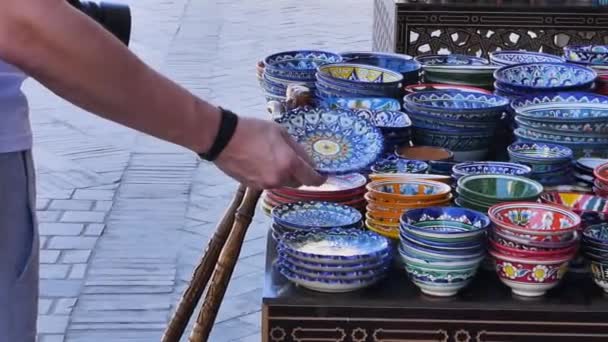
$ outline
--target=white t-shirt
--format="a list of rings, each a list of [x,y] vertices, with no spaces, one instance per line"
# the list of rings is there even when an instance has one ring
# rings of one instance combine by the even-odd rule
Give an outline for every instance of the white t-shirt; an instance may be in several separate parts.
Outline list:
[[[29,112],[27,98],[21,89],[23,82],[27,77],[25,74],[15,67],[0,60],[0,153],[4,153],[22,151],[31,149],[32,145],[32,136],[29,118]]]

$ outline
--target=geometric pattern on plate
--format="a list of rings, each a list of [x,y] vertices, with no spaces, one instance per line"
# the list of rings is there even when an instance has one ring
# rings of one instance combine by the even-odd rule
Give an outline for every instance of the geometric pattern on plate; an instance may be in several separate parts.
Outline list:
[[[519,159],[524,159],[543,160],[548,162],[555,160],[555,162],[572,159],[573,151],[569,148],[561,145],[542,143],[513,143],[508,148],[508,152],[511,157],[515,157]]]
[[[547,202],[567,207],[576,212],[608,212],[608,199],[602,197],[579,193],[570,192],[548,192],[541,195],[541,199]]]
[[[303,146],[307,153],[313,160],[319,172],[330,174],[342,174],[349,173],[366,168],[373,163],[383,150],[383,137],[380,131],[371,123],[363,118],[357,116],[355,112],[349,110],[305,107],[293,110],[278,118],[277,122],[287,129],[288,133],[299,143]]]
[[[413,93],[405,96],[404,100],[406,104],[410,104],[418,108],[430,110],[443,110],[447,111],[452,110],[461,111],[485,109],[486,110],[501,110],[509,104],[509,99],[494,95],[490,95],[466,91],[425,91],[423,92]]]
[[[284,204],[273,209],[272,214],[274,221],[280,224],[291,227],[308,227],[323,228],[346,227],[355,225],[362,220],[362,214],[354,208],[336,203],[330,202],[310,201],[312,202],[300,202]]]
[[[507,65],[529,63],[552,62],[564,62],[564,58],[559,56],[543,53],[523,51],[497,51],[489,53],[490,61],[496,64],[503,65]]]
[[[608,97],[606,96],[583,92],[563,92],[551,94],[522,97],[514,100],[511,105],[517,114],[527,117],[555,121],[560,121],[566,120],[570,121],[583,120],[591,121],[604,120],[608,117]]]
[[[528,166],[515,163],[501,162],[466,162],[455,165],[452,170],[455,175],[484,174],[503,174],[523,176],[528,176],[532,171],[530,167]]]

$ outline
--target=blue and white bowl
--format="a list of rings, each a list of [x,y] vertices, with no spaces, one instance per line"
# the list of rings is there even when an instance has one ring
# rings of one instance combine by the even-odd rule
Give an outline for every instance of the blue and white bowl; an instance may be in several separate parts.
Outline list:
[[[532,63],[552,62],[557,63],[563,63],[564,59],[563,57],[545,53],[522,51],[498,51],[496,52],[491,52],[489,55],[489,59],[493,64],[504,66],[517,64]]]
[[[416,57],[415,60],[421,64],[425,72],[434,72],[469,73],[474,72],[483,73],[492,72],[498,68],[496,66],[491,64],[487,59],[473,56],[454,54],[448,55],[429,55]]]
[[[542,143],[513,143],[508,148],[509,157],[516,162],[527,164],[560,164],[562,165],[571,161],[573,157],[573,153],[572,150],[561,145]]]
[[[386,69],[373,66],[353,63],[335,63],[320,66],[316,75],[317,81],[321,81],[330,84],[342,87],[347,87],[355,89],[368,90],[385,90],[388,88],[399,88],[403,81],[403,76],[399,73]]]
[[[337,63],[342,61],[342,57],[337,54],[325,51],[311,50],[298,50],[296,51],[289,51],[276,53],[268,56],[264,59],[264,74],[268,74],[269,76],[281,79],[295,81],[315,81],[315,74],[318,67],[325,64],[332,63]]]
[[[380,256],[376,259],[369,261],[364,261],[359,263],[343,264],[327,264],[319,262],[311,262],[299,259],[284,252],[279,252],[279,259],[287,262],[301,268],[304,268],[311,271],[328,272],[359,272],[369,270],[373,270],[382,269],[389,265],[392,259],[392,254],[388,252],[385,254]]]
[[[342,109],[355,110],[364,109],[376,111],[397,111],[401,110],[401,105],[398,100],[391,98],[363,97],[355,97],[351,98],[326,98],[319,101],[319,106],[324,106],[333,109]]]
[[[566,59],[570,62],[586,65],[599,66],[608,65],[608,45],[572,45],[564,47],[564,55]]]
[[[526,119],[537,120],[554,123],[585,123],[604,122],[608,121],[608,96],[604,96],[585,92],[564,92],[560,93],[551,93],[533,96],[522,97],[516,100],[512,101],[511,106],[514,112],[519,116]]]
[[[592,136],[608,136],[608,120],[604,121],[593,122],[578,120],[575,122],[569,122],[565,120],[561,122],[547,121],[543,119],[535,119],[527,118],[521,115],[515,115],[515,122],[518,127],[556,134],[588,134]]]
[[[321,99],[339,97],[339,98],[360,97],[379,97],[398,98],[401,92],[399,88],[394,86],[390,86],[376,85],[372,83],[364,84],[357,87],[345,84],[341,84],[323,79],[318,79],[315,85],[317,90],[316,92]]]
[[[480,247],[471,251],[463,251],[445,250],[425,247],[408,239],[400,239],[400,246],[406,253],[415,257],[429,261],[435,261],[439,262],[444,261],[461,261],[465,262],[470,261],[475,261],[485,256],[485,250]]]
[[[371,65],[397,72],[403,75],[403,83],[406,85],[418,83],[422,66],[410,56],[401,54],[373,52],[345,52],[340,54],[345,62],[359,64]]]
[[[604,144],[595,144],[573,143],[559,143],[564,147],[568,147],[572,152],[573,150],[574,158],[581,158],[585,157],[594,158],[608,158],[608,145]],[[534,144],[535,143],[553,144],[556,142],[549,140],[540,139],[530,136],[526,135],[525,133],[518,129],[514,130],[514,134],[518,143]]]
[[[475,211],[467,209],[455,207],[431,207],[429,208],[413,209],[404,213],[400,219],[401,227],[406,228],[415,232],[419,235],[432,239],[474,239],[480,237],[489,227],[491,222],[485,214]],[[456,225],[449,225],[452,221]]]
[[[277,206],[272,209],[271,215],[275,223],[285,227],[296,229],[310,229],[317,228],[321,229],[338,228],[347,228],[360,226],[363,218],[361,212],[352,207],[332,202],[314,201],[302,202],[289,203]]]
[[[351,271],[321,271],[311,270],[307,268],[298,266],[287,261],[279,259],[277,263],[279,267],[287,269],[296,274],[312,278],[319,278],[329,280],[362,280],[380,277],[386,273],[389,265],[384,265],[378,268],[374,269]]]
[[[455,165],[452,169],[452,176],[457,179],[463,176],[474,174],[503,174],[527,177],[531,175],[532,171],[531,167],[517,163],[501,162],[496,162],[491,161],[487,162],[466,162]]]
[[[555,132],[535,129],[524,127],[520,125],[517,129],[521,134],[533,139],[537,139],[543,141],[551,141],[557,144],[567,143],[582,144],[589,144],[608,145],[608,135],[600,134]]]
[[[411,160],[399,158],[394,159],[386,160],[381,159],[371,167],[372,172],[377,173],[405,173],[420,174],[424,173],[428,170],[429,166],[426,162],[417,160]]]
[[[460,116],[452,117],[448,116],[446,117],[458,120],[463,119],[467,119],[468,114],[477,114],[476,119],[495,116],[497,112],[502,113],[507,107],[509,103],[508,99],[498,96],[474,92],[464,91],[445,90],[447,91],[428,91],[409,94],[404,97],[404,103],[407,108],[429,113],[461,113]],[[482,116],[485,112],[486,116]]]
[[[295,284],[314,291],[328,293],[345,293],[359,290],[373,285],[384,279],[386,275],[384,274],[374,278],[361,278],[346,280],[329,279],[324,277],[312,277],[300,274],[284,267],[278,267],[280,273],[291,282]]]
[[[592,69],[579,65],[563,63],[528,63],[507,66],[495,71],[494,76],[498,85],[505,89],[518,93],[522,93],[538,91],[551,91],[584,90],[589,89],[593,84],[598,74]]]

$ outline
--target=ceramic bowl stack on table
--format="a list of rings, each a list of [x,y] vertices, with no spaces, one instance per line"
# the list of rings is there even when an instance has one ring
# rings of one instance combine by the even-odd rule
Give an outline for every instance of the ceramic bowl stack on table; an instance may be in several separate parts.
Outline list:
[[[499,96],[463,91],[424,91],[404,96],[404,108],[412,121],[414,129],[413,138],[414,145],[435,146],[446,148],[454,152],[454,160],[461,161],[482,160],[488,153],[491,147],[489,142],[493,139],[500,121],[509,103],[508,99]]]
[[[304,202],[297,202],[280,205],[273,208],[271,213],[272,221],[272,231],[274,239],[279,240],[287,233],[295,231],[307,231],[322,230],[334,228],[361,228],[363,216],[361,212],[354,208],[336,203],[321,201],[308,201]]]
[[[527,63],[541,63],[546,62],[563,63],[564,59],[563,57],[545,53],[522,51],[497,51],[489,53],[489,59],[491,63],[502,67],[504,66]]]
[[[458,196],[454,202],[459,206],[483,212],[487,212],[490,207],[497,204],[505,202],[530,201],[536,201],[544,189],[540,183],[524,177],[510,175],[490,174],[481,174],[464,176],[458,179],[456,191]]]
[[[608,197],[608,161],[605,161],[599,165],[596,165],[593,170],[594,182],[593,186],[593,190],[596,195],[604,197]]]
[[[450,55],[432,55],[415,57],[422,66],[424,73],[424,81],[428,83],[438,83],[470,86],[484,88],[491,88],[494,80],[493,72],[499,67],[491,64],[487,59],[478,57],[463,55],[452,54]]]
[[[608,157],[608,97],[590,93],[576,92],[566,92],[562,93],[524,97],[514,100],[511,104],[514,114],[514,120],[518,127],[514,132],[518,140],[522,142],[537,142],[558,144],[569,148],[573,150],[575,158],[586,157],[596,157],[603,158]]]
[[[387,239],[375,233],[359,229],[335,229],[292,232],[285,234],[277,245],[278,257],[274,264],[282,275],[295,284],[314,291],[332,293],[350,292],[365,288],[375,284],[385,278],[390,265],[392,256],[391,245]]]
[[[608,293],[608,223],[602,223],[588,227],[583,231],[581,244],[582,246],[582,252],[589,264],[592,277],[595,283],[607,293]]]
[[[261,206],[265,213],[270,215],[273,208],[284,204],[316,200],[336,203],[349,206],[364,212],[366,203],[364,197],[367,180],[365,176],[357,173],[350,174],[337,176],[330,176],[324,184],[318,187],[308,186],[302,186],[298,188],[293,188],[285,187],[265,191],[261,201]]]
[[[365,198],[367,201],[367,208],[365,225],[370,230],[395,240],[399,240],[399,221],[402,214],[406,211],[411,209],[428,207],[449,205],[452,198],[451,189],[449,185],[440,182],[416,179],[411,179],[405,177],[388,180],[376,181],[368,183]]]
[[[532,170],[531,178],[536,180],[546,186],[566,185],[574,182],[573,170],[572,169],[573,151],[569,148],[559,145],[547,143],[514,143],[509,146],[507,150],[509,155],[510,161],[531,166]]]
[[[486,215],[472,210],[454,207],[431,207],[429,208],[409,210],[400,219],[400,238],[399,253],[407,273],[414,284],[420,288],[423,293],[435,296],[452,296],[471,282],[486,254],[485,243],[485,233],[491,222]]]
[[[394,71],[400,73],[403,77],[403,85],[417,84],[420,80],[421,64],[414,60],[412,56],[402,54],[374,52],[345,52],[340,54],[345,62],[349,63],[358,64],[370,65]]]
[[[412,121],[404,112],[398,111],[385,111],[363,110],[357,110],[357,114],[361,117],[365,118],[380,130],[384,138],[384,153],[392,153],[394,149],[403,146],[410,146]]]
[[[577,214],[561,206],[528,202],[498,204],[489,209],[488,214],[493,224],[493,228],[489,240],[490,253],[495,263],[496,272],[503,283],[512,289],[513,293],[520,296],[531,297],[542,296],[549,290],[557,286],[567,271],[569,263],[575,256],[578,250],[578,236],[576,231],[580,226],[581,220]]]
[[[327,64],[319,67],[316,74],[316,96],[321,100],[329,98],[347,98],[366,97],[399,98],[401,93],[401,87],[403,80],[403,76],[399,73],[390,70],[368,65],[352,63],[336,63],[332,64]]]
[[[307,50],[300,50],[296,51],[289,51],[276,53],[268,56],[264,59],[264,68],[257,68],[258,77],[261,76],[260,83],[268,101],[275,100],[285,100],[287,86],[291,84],[300,84],[310,88],[314,92],[315,86],[317,68],[321,65],[329,63],[337,63],[342,61],[342,57],[337,54],[325,51]]]

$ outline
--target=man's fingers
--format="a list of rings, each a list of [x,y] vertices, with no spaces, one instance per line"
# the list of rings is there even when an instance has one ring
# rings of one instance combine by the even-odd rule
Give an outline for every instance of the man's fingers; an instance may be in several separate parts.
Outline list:
[[[312,159],[301,145],[297,142],[284,130],[282,132],[285,140],[289,145],[303,161],[307,163],[312,167],[316,166],[315,165],[314,161]]]
[[[304,185],[315,186],[319,186],[325,183],[327,179],[327,177],[318,173],[306,162],[299,157],[295,166],[292,170],[294,179]]]

